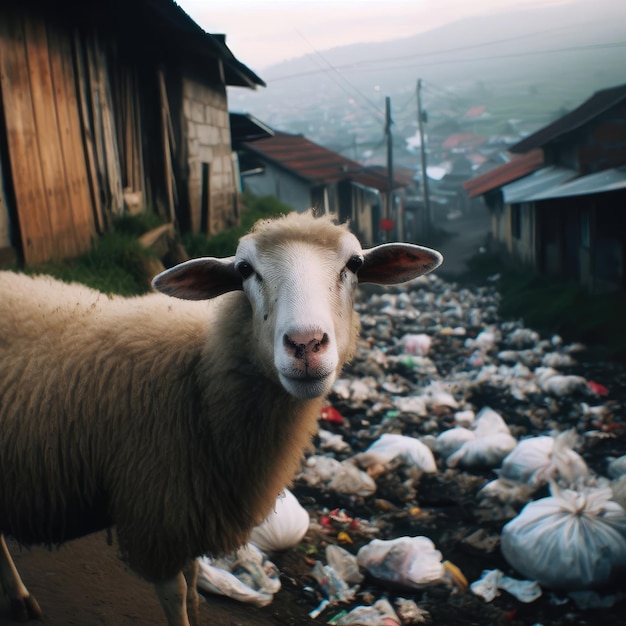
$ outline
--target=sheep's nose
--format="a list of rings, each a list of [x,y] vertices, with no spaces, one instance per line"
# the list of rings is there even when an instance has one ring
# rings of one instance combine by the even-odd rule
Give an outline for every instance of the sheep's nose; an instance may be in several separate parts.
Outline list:
[[[289,354],[309,366],[316,366],[317,358],[325,352],[329,344],[329,339],[328,334],[320,331],[311,333],[296,333],[284,334],[283,339],[283,345]]]

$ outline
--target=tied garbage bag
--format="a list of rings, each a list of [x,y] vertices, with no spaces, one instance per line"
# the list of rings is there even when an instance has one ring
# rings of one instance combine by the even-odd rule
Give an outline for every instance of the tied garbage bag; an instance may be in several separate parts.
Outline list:
[[[608,582],[618,570],[626,568],[626,513],[620,505],[611,501],[612,493],[610,488],[589,488],[584,491],[562,490],[552,483],[552,496],[535,501],[526,505],[519,515],[504,526],[501,538],[501,551],[508,563],[527,578],[534,580],[549,588],[574,590],[592,588]]]
[[[445,568],[442,562],[442,556],[430,539],[423,536],[415,537],[401,537],[391,540],[381,540],[375,539],[361,548],[357,554],[357,560],[360,566],[365,569],[375,578],[413,588],[419,588],[444,581]]]
[[[526,439],[519,442],[514,449],[504,460],[498,473],[500,478],[508,481],[522,483],[534,488],[547,484],[550,479],[560,480],[568,486],[574,485],[578,480],[586,478],[590,473],[582,457],[572,449],[576,442],[576,434],[574,430],[562,432],[556,437],[542,436]]]
[[[224,596],[259,607],[266,606],[272,602],[274,594],[280,590],[281,586],[278,570],[254,544],[247,544],[231,555],[220,559],[212,559],[208,557],[202,557],[198,559],[199,566],[198,587],[204,591]]]
[[[286,488],[277,499],[274,509],[263,522],[254,528],[250,535],[250,541],[265,552],[285,550],[297,545],[305,535],[309,527],[310,520],[308,512],[300,504],[291,491]]]

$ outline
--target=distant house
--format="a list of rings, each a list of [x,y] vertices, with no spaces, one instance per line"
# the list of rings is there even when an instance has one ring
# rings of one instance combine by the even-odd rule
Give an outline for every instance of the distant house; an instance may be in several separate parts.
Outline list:
[[[300,212],[312,207],[322,212],[335,214],[342,220],[350,220],[353,229],[367,245],[380,240],[381,221],[385,217],[394,219],[394,237],[402,237],[402,211],[401,194],[397,193],[406,186],[406,181],[399,176],[393,177],[393,199],[389,213],[386,212],[390,186],[386,171],[378,168],[366,167],[310,141],[303,136],[275,131],[271,136],[248,142],[242,142],[238,150],[240,162],[246,166],[242,170],[244,188],[257,195],[271,195]]]
[[[626,84],[597,92],[574,110],[527,137],[510,148],[513,155],[511,161],[465,183],[465,188],[470,197],[483,196],[492,214],[494,242],[513,259],[533,265],[539,272],[577,281],[595,292],[626,289],[626,130]]]
[[[109,229],[114,218],[125,213],[152,209],[184,230],[214,232],[237,221],[237,167],[231,150],[226,88],[232,86],[254,88],[265,83],[231,54],[223,37],[207,34],[172,0],[46,0],[6,0],[0,8],[0,84],[3,114],[0,124],[0,260],[20,258],[27,264],[75,256],[89,249],[93,238]]]

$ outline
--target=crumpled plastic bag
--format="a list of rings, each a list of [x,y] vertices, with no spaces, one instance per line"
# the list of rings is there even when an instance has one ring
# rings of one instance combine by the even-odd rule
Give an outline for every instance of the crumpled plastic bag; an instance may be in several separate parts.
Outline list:
[[[476,438],[474,431],[461,426],[456,426],[456,427],[443,431],[436,438],[435,445],[435,449],[445,460],[462,447],[463,444]]]
[[[466,441],[453,453],[446,460],[446,464],[452,468],[458,467],[467,468],[493,468],[499,466],[504,458],[515,448],[517,441],[511,434],[505,421],[498,413],[489,407],[484,407],[477,416],[473,427],[474,438]]]
[[[542,591],[540,587],[536,582],[519,580],[504,575],[502,571],[497,569],[493,570],[484,570],[481,575],[481,578],[470,585],[471,591],[482,598],[487,602],[491,602],[496,597],[500,594],[499,590],[501,589],[506,591],[522,602],[527,603],[533,602],[542,595]]]
[[[567,486],[573,486],[578,480],[586,478],[589,474],[589,470],[583,458],[572,449],[576,442],[577,435],[574,429],[560,433],[557,437],[542,436],[526,439],[519,442],[510,454],[506,456],[498,473],[499,477],[508,481],[522,483],[531,487],[536,488],[548,483],[550,479],[560,480]]]
[[[413,588],[420,588],[444,581],[445,571],[441,554],[429,538],[422,536],[415,537],[401,537],[391,540],[381,540],[375,539],[362,547],[357,554],[357,560],[360,566],[365,569],[375,578]]]
[[[198,586],[201,590],[220,595],[224,595],[236,600],[260,607],[266,606],[272,602],[274,594],[280,590],[281,586],[278,570],[274,564],[268,560],[261,550],[252,544],[247,544],[231,555],[220,559],[212,559],[208,557],[198,557],[199,569]]]
[[[362,471],[349,459],[342,462],[330,457],[315,455],[307,459],[298,477],[310,486],[319,487],[345,494],[366,497],[376,492],[377,487],[375,482],[367,473]]]
[[[285,550],[297,545],[302,539],[308,530],[310,522],[309,514],[300,504],[291,491],[285,489],[277,499],[274,509],[262,523],[252,529],[249,540],[264,552],[269,552]]]
[[[386,467],[395,460],[415,467],[427,473],[437,473],[436,461],[430,448],[416,438],[404,435],[387,433],[383,435],[362,453],[355,456],[355,460],[363,467],[368,467],[374,464],[380,464]]]
[[[334,544],[329,544],[326,548],[325,552],[328,565],[333,568],[339,577],[347,583],[358,584],[362,582],[364,577],[359,570],[359,565],[356,556],[339,546]]]
[[[508,563],[528,579],[534,580],[549,588],[574,590],[592,588],[610,581],[617,570],[626,568],[626,513],[620,505],[611,501],[612,493],[610,488],[589,488],[583,491],[561,490],[552,482],[551,487],[553,495],[527,504],[518,516],[504,526],[501,537],[501,551]]]

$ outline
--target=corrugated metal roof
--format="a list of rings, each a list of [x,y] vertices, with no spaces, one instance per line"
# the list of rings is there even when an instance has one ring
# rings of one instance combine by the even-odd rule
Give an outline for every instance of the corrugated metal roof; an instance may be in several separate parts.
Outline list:
[[[534,199],[536,195],[572,179],[577,175],[576,171],[568,169],[551,166],[537,171],[516,181],[502,187],[502,190],[504,202],[510,204],[530,201]]]
[[[542,149],[536,149],[522,155],[513,155],[510,161],[491,170],[464,183],[463,186],[470,198],[476,197],[496,188],[500,187],[523,177],[541,168],[544,163],[544,157]]]
[[[626,99],[626,84],[602,90],[597,92],[575,109],[512,146],[509,150],[513,153],[524,153],[530,150],[543,147],[547,144],[580,127],[600,114]]]
[[[603,193],[626,188],[626,168],[614,168],[584,176],[563,184],[554,186],[536,195],[531,199],[536,200],[587,195],[598,193]]]
[[[337,153],[318,145],[302,136],[275,131],[275,136],[243,144],[246,150],[258,154],[268,161],[313,184],[329,184],[349,179],[364,186],[383,191],[388,191],[388,183],[386,171],[372,168],[368,168]],[[394,182],[394,188],[406,186],[403,181],[396,178]]]

